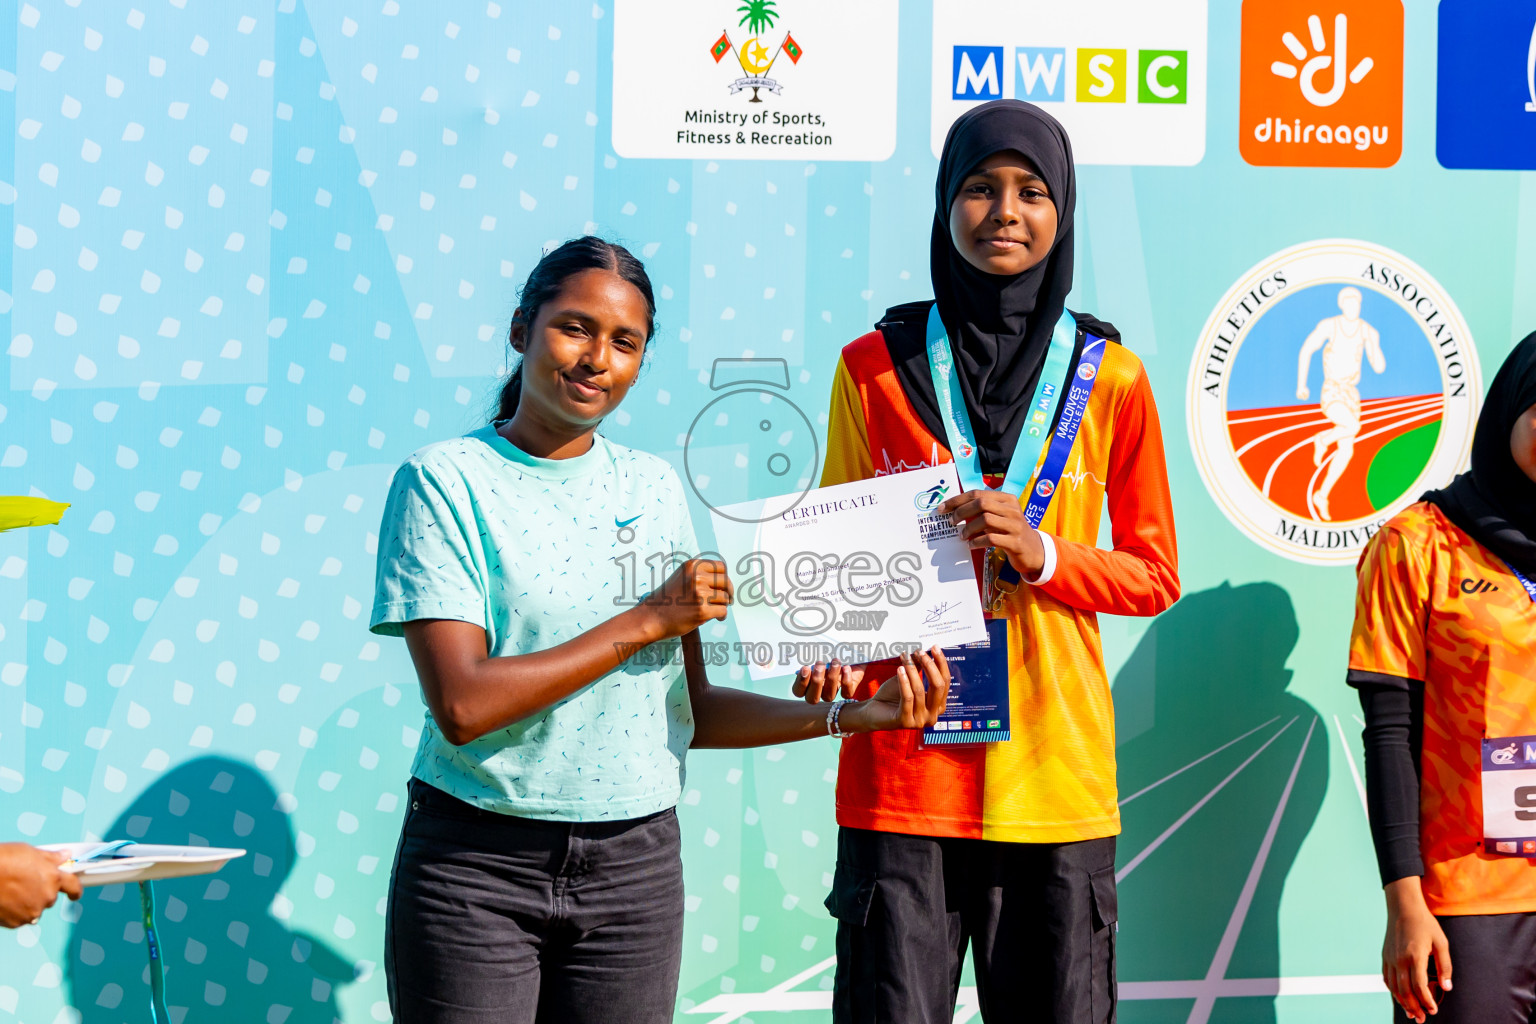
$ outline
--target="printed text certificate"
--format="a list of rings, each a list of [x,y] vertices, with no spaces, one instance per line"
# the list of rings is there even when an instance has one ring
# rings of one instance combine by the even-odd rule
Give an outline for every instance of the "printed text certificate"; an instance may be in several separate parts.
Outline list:
[[[932,511],[945,499],[960,492],[956,469],[948,464],[809,491],[790,511],[758,521],[766,507],[782,508],[783,501],[756,500],[711,510],[719,552],[735,585],[735,602],[729,615],[736,625],[742,656],[754,681],[792,673],[803,665],[836,657],[849,664],[894,657],[899,651],[984,641],[987,637],[970,551],[953,526]]]

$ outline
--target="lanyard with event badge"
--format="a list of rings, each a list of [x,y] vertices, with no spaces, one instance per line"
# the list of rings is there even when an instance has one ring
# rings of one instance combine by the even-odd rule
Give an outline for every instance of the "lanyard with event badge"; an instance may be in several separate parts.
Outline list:
[[[1483,738],[1481,769],[1484,849],[1488,855],[1536,858],[1536,736]],[[1512,565],[1507,565],[1532,601],[1536,604],[1536,583]]]
[[[1043,369],[1029,407],[1029,418],[1016,445],[1000,489],[1012,495],[1030,494],[1024,513],[1032,527],[1038,528],[1050,503],[1081,425],[1105,349],[1105,339],[1085,335],[1085,346],[1074,370],[1072,357],[1078,331],[1075,319],[1065,310],[1055,326]],[[1008,621],[1003,612],[1007,596],[1016,591],[1022,577],[1002,552],[990,547],[983,558],[983,603],[987,618],[988,641],[944,649],[953,674],[948,705],[935,726],[924,729],[924,744],[952,744],[1008,741],[1011,737],[1008,684]],[[987,488],[971,423],[954,366],[953,351],[936,304],[930,310],[926,334],[928,361],[946,437],[963,488],[968,491]],[[1062,412],[1039,474],[1033,474],[1059,404]]]

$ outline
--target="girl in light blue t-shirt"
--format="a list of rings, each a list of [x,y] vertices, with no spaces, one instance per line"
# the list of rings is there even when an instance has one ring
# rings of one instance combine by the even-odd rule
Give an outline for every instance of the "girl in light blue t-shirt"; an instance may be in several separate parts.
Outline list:
[[[672,1020],[681,955],[683,893],[676,805],[688,746],[746,747],[828,734],[931,725],[945,701],[950,674],[940,652],[910,660],[869,700],[830,709],[708,684],[697,627],[725,617],[734,592],[723,563],[690,557],[698,551],[682,487],[668,462],[608,441],[595,430],[634,384],[652,332],[655,300],[643,265],[621,246],[584,236],[545,255],[527,280],[509,335],[521,361],[504,388],[494,423],[414,453],[395,474],[380,534],[373,632],[406,638],[429,711],[412,771],[411,798],[393,870],[387,914],[385,964],[393,1013],[400,1024],[492,1022],[659,1022]],[[682,563],[653,594],[637,600],[623,570],[659,556]]]

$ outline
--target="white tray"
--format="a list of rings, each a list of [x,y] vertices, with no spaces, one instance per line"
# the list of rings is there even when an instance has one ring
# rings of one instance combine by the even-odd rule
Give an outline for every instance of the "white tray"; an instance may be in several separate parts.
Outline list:
[[[79,875],[82,885],[86,887],[175,878],[216,872],[231,860],[246,855],[245,849],[144,844],[132,844],[117,852],[126,855],[63,865],[62,870]],[[66,852],[72,855],[88,852],[102,844],[95,842],[77,842],[44,845],[41,849]]]

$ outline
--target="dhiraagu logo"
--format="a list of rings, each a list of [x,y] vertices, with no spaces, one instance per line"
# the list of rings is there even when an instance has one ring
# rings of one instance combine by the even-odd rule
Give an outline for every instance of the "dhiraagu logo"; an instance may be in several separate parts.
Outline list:
[[[1114,0],[1086,0],[1051,11],[1027,9],[1004,0],[934,0],[934,68],[933,151],[938,154],[950,123],[971,104],[1005,97],[1046,105],[1071,133],[1078,163],[1137,164],[1193,164],[1204,152],[1206,0],[1173,0],[1155,5]],[[978,38],[978,25],[987,35]]]
[[[1389,167],[1397,162],[1402,148],[1404,17],[1402,0],[1333,0],[1325,6],[1306,0],[1246,0],[1242,6],[1239,114],[1239,147],[1245,162],[1263,166]]]

